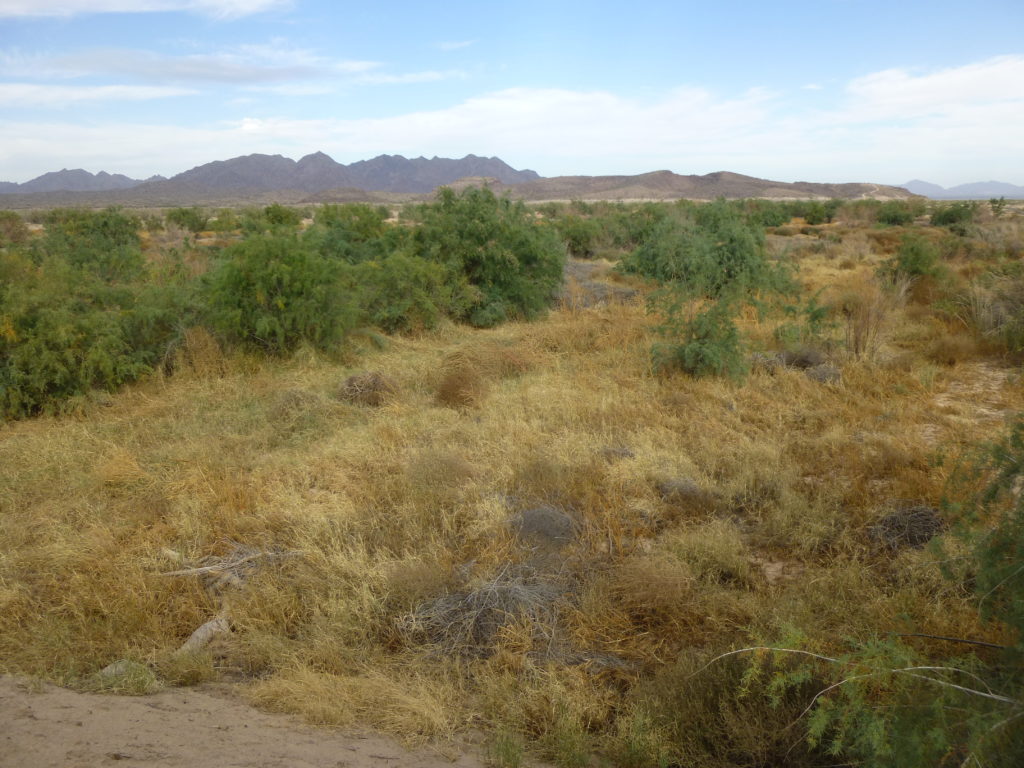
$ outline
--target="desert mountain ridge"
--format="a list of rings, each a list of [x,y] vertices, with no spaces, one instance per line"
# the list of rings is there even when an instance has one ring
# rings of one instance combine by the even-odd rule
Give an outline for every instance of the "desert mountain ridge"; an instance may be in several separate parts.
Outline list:
[[[915,194],[935,199],[969,200],[976,199],[986,200],[993,198],[1004,197],[1010,199],[1024,199],[1024,187],[1004,182],[996,181],[974,182],[947,188],[925,181],[914,179],[900,186]]]
[[[499,158],[468,155],[460,159],[434,157],[409,159],[399,155],[385,155],[344,165],[322,152],[313,152],[296,161],[281,155],[253,154],[203,164],[166,179],[161,177],[139,180],[103,172],[94,175],[80,169],[46,174],[23,184],[0,182],[0,207],[21,208],[67,205],[161,207],[198,204],[227,205],[239,203],[400,202],[423,199],[442,186],[487,186],[497,193],[529,201],[582,199],[605,200],[651,200],[735,198],[865,198],[900,199],[914,196],[913,192],[897,187],[868,183],[844,183],[780,182],[724,171],[700,175],[683,175],[667,170],[631,175],[541,177],[536,171],[515,169]]]

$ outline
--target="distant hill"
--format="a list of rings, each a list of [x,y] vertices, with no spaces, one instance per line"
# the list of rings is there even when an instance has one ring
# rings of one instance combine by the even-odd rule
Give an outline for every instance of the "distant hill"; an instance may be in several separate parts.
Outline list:
[[[913,193],[935,199],[957,199],[961,200],[978,199],[987,199],[1003,197],[1010,199],[1024,199],[1024,187],[997,181],[978,182],[959,185],[949,188],[919,180],[912,180],[901,186]]]
[[[0,194],[20,194],[74,192],[107,192],[139,188],[136,194],[145,199],[175,197],[192,198],[211,194],[238,193],[248,196],[259,192],[286,190],[313,193],[334,189],[355,189],[406,194],[422,194],[466,176],[485,176],[497,178],[505,185],[540,179],[536,171],[516,170],[497,157],[483,158],[471,154],[459,159],[433,157],[409,159],[398,155],[384,155],[349,165],[339,164],[323,152],[315,152],[296,161],[279,155],[253,154],[205,164],[168,178],[156,177],[145,182],[104,172],[94,175],[83,170],[51,172],[23,184],[0,182]]]
[[[497,181],[477,178],[459,180],[454,186],[487,186],[497,193],[531,201],[584,199],[589,200],[667,200],[682,199],[709,200],[717,198],[826,199],[832,198],[855,199],[863,198],[902,199],[915,196],[905,189],[869,183],[844,183],[834,184],[803,182],[790,183],[767,180],[724,171],[701,175],[681,175],[663,170],[632,176],[569,176],[546,178],[510,186]]]
[[[0,194],[25,194],[67,191],[76,192],[100,192],[129,189],[146,182],[132,178],[119,174],[110,174],[103,171],[93,174],[82,169],[64,170],[46,173],[25,183],[0,182]]]
[[[159,177],[142,182],[118,175],[63,170],[22,184],[0,183],[3,207],[22,208],[85,205],[89,206],[120,205],[143,207],[166,207],[182,205],[286,204],[351,201],[398,203],[424,199],[440,186],[488,186],[497,193],[531,201],[584,199],[593,200],[654,200],[736,198],[802,199],[857,198],[900,199],[915,196],[905,189],[869,183],[843,183],[779,182],[723,171],[702,175],[681,175],[665,170],[629,176],[567,176],[543,178],[533,170],[516,170],[497,157],[483,158],[471,154],[459,159],[383,155],[344,166],[320,151],[295,160],[278,155],[254,154],[203,164],[167,179]]]
[[[208,163],[152,185],[140,192],[165,194],[173,191],[210,193],[228,191],[291,190],[314,193],[335,189],[360,189],[370,192],[386,192],[410,194],[422,194],[466,176],[492,176],[509,185],[540,178],[535,171],[513,169],[497,157],[483,158],[471,155],[458,159],[420,157],[411,160],[397,155],[382,155],[375,158],[346,165],[338,163],[320,151],[295,161],[279,155],[255,154]]]

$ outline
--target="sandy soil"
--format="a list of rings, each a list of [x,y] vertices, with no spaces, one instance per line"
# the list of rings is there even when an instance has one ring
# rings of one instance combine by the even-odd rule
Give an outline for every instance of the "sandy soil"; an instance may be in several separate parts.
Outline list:
[[[471,754],[446,754],[433,750],[410,752],[386,736],[350,734],[307,726],[294,717],[262,713],[233,697],[226,688],[171,689],[141,698],[78,693],[50,685],[41,686],[11,677],[0,677],[0,768],[88,768],[117,765],[121,768],[314,768],[478,768],[484,764]]]

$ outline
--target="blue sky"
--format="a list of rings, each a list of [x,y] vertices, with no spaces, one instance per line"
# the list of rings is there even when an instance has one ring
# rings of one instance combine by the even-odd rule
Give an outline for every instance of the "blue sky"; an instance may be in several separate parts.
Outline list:
[[[812,2],[532,2],[326,2],[310,0],[0,0],[0,180],[21,181],[64,167],[142,176],[177,173],[206,162],[256,152],[298,157],[320,150],[345,163],[386,153],[419,156],[497,155],[517,168],[531,168],[546,176],[570,174],[629,174],[661,169],[687,174],[726,170],[779,180],[904,182],[914,177],[945,185],[992,179],[1024,184],[1024,7],[1021,0],[915,1],[819,0]]]

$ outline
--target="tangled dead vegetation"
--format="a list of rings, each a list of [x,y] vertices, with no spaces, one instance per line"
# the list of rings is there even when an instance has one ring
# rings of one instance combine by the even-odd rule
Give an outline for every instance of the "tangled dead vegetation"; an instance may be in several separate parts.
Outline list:
[[[885,516],[877,523],[869,528],[869,536],[878,544],[892,551],[908,548],[922,548],[932,539],[946,528],[946,523],[937,509],[921,503],[902,503],[897,510]]]
[[[336,395],[338,399],[355,404],[373,407],[383,406],[395,397],[399,389],[398,383],[391,377],[377,371],[370,371],[355,374],[347,378],[338,389]]]
[[[216,616],[198,627],[177,651],[176,655],[181,655],[198,652],[207,646],[215,637],[229,633],[231,629],[230,606],[232,593],[242,589],[258,570],[272,560],[300,555],[300,552],[266,552],[235,542],[229,542],[228,552],[221,556],[209,556],[202,559],[197,566],[160,573],[163,577],[198,576],[207,592],[218,603],[220,608]],[[164,555],[173,561],[182,562],[182,555],[172,550],[165,550]]]
[[[429,643],[440,653],[448,656],[483,657],[493,654],[505,633],[517,628],[523,629],[530,638],[534,652],[548,656],[560,647],[558,625],[561,605],[566,599],[566,586],[534,574],[531,569],[508,565],[493,577],[473,587],[453,592],[426,602],[397,621],[397,628],[404,639],[411,644]]]

